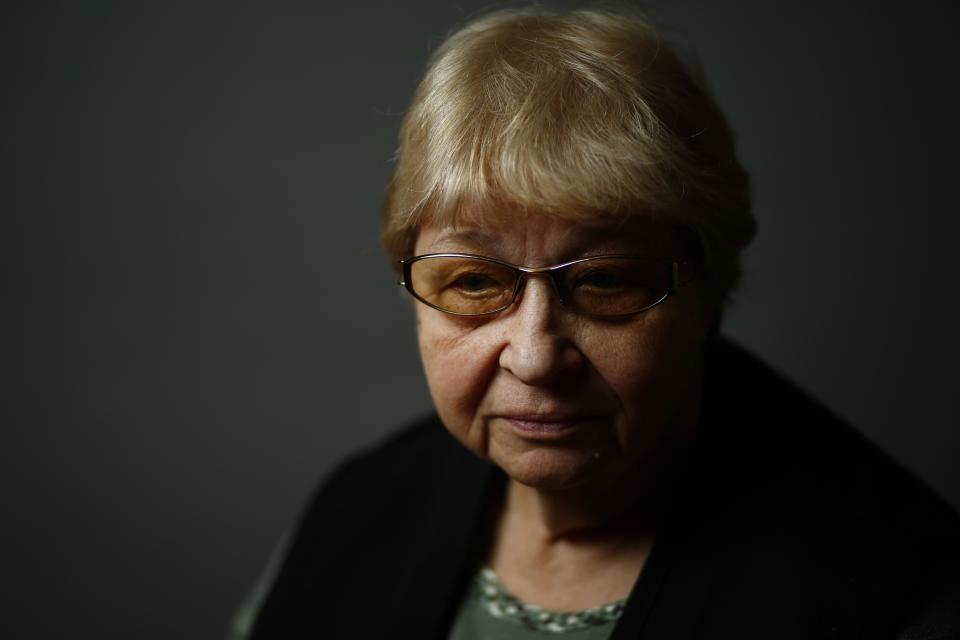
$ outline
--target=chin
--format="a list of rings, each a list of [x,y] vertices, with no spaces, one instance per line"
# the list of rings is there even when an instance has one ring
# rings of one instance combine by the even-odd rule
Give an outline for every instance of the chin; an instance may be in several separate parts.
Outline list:
[[[591,481],[601,467],[601,457],[598,451],[567,450],[544,447],[503,457],[492,455],[490,460],[503,470],[512,480],[532,488],[547,491],[556,491],[576,488]]]

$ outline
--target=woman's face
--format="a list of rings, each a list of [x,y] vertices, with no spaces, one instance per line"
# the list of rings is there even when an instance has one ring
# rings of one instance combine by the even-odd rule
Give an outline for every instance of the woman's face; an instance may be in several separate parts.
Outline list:
[[[471,450],[502,468],[508,476],[526,485],[546,490],[572,489],[593,482],[612,482],[654,460],[656,451],[672,434],[693,427],[698,406],[702,368],[701,349],[714,313],[697,277],[657,307],[625,319],[605,320],[583,316],[558,304],[548,277],[529,277],[516,303],[493,317],[474,318],[453,316],[417,303],[419,345],[430,391],[440,417],[450,432]],[[453,226],[426,226],[418,236],[414,253],[459,252],[488,256],[518,265],[538,267],[594,255],[627,254],[673,261],[691,257],[678,231],[651,223],[585,225],[536,214],[519,214],[515,218],[473,216]]]

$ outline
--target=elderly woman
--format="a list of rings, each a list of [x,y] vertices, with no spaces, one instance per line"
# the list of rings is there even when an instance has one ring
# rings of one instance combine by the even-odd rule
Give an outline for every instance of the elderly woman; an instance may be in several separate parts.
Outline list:
[[[722,308],[739,275],[739,256],[754,234],[746,175],[736,158],[730,133],[715,104],[654,29],[639,17],[596,10],[556,13],[537,10],[494,13],[466,25],[435,52],[401,128],[398,160],[383,215],[383,241],[413,299],[423,365],[437,414],[341,467],[314,497],[269,588],[252,629],[253,638],[711,638],[893,638],[933,624],[947,634],[956,601],[942,600],[960,529],[955,515],[841,423],[742,351],[716,337]]]

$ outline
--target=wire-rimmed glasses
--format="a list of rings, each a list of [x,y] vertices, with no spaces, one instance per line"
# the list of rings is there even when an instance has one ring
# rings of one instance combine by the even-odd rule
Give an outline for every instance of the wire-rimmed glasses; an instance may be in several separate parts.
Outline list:
[[[604,255],[581,258],[546,267],[526,267],[483,256],[459,253],[433,253],[402,259],[403,278],[400,282],[417,300],[439,311],[458,316],[487,316],[503,311],[516,301],[528,276],[544,275],[550,278],[559,303],[581,314],[603,318],[616,318],[634,315],[660,304],[689,280],[689,262],[669,262],[651,258],[622,255]]]

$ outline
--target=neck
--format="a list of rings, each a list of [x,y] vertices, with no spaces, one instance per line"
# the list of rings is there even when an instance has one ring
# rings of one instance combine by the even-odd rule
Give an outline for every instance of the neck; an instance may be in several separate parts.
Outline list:
[[[596,491],[584,486],[567,491],[542,491],[511,481],[507,488],[503,509],[496,524],[488,562],[509,591],[522,600],[551,610],[577,611],[627,598],[647,560],[656,535],[658,517],[683,459],[680,455],[676,463],[657,476],[623,481],[615,486],[643,487],[635,491]]]
[[[489,562],[509,590],[522,600],[557,610],[576,610],[626,597],[645,563],[654,541],[660,514],[691,448],[699,416],[702,368],[695,377],[688,396],[675,406],[684,408],[674,414],[659,434],[641,453],[640,458],[609,465],[589,480],[567,488],[549,489],[527,486],[510,479],[498,516],[493,525]]]

